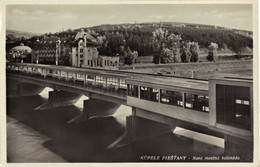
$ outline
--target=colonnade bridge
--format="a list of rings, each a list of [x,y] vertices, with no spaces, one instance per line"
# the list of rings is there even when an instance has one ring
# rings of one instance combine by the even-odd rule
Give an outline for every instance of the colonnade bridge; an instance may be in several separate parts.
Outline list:
[[[85,95],[92,99],[97,99],[115,104],[124,104],[132,107],[132,115],[127,117],[127,129],[124,135],[123,135],[109,147],[115,147],[138,140],[145,137],[152,136],[158,133],[174,129],[177,126],[184,127],[196,131],[224,138],[226,144],[230,143],[234,144],[239,143],[240,147],[234,147],[241,150],[241,145],[245,145],[245,148],[252,147],[253,139],[253,80],[248,78],[216,78],[208,80],[204,80],[146,74],[123,71],[110,70],[91,68],[83,68],[23,63],[10,63],[6,63],[7,85],[14,80],[24,84],[27,83],[44,87],[49,87],[53,88],[57,95],[48,98],[50,99],[61,98],[60,102],[68,100],[70,98],[64,99],[64,94],[58,95],[62,92],[68,92],[72,94]],[[153,122],[150,124],[145,124],[146,128],[152,128],[154,133],[150,133],[148,129],[146,134],[141,135],[136,127],[141,122],[140,119]],[[89,114],[86,107],[85,112]],[[65,95],[70,97],[69,93]],[[57,103],[57,100],[51,104]]]

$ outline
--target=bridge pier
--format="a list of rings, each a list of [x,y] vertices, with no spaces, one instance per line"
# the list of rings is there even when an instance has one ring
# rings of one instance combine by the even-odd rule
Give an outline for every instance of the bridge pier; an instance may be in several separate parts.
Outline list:
[[[134,107],[132,107],[132,115],[126,117],[126,129],[123,135],[121,136],[115,141],[106,148],[111,149],[121,147],[132,143],[139,140],[150,138],[171,132],[175,127],[173,127],[163,123],[137,116],[137,109]]]
[[[48,101],[35,109],[36,110],[53,109],[51,108],[66,106],[75,104],[82,95],[69,92],[59,90],[49,91],[49,96]]]
[[[13,79],[7,78],[6,81],[6,87],[7,91],[16,91],[18,87],[18,85],[21,83],[18,81]]]
[[[84,100],[82,113],[77,116],[68,122],[68,123],[72,123],[73,122],[78,123],[84,121],[86,121],[91,118],[98,117],[112,116],[117,110],[120,106],[121,104],[110,102],[98,99],[89,98],[88,100]]]
[[[8,95],[8,97],[12,97],[25,96],[30,96],[39,94],[45,87],[40,86],[32,84],[26,83],[22,83],[16,82],[12,84],[11,83],[13,82],[9,83],[11,87],[7,89],[9,90],[13,90],[14,92],[12,94]],[[16,84],[16,90],[14,87]],[[8,85],[7,87],[9,87]]]

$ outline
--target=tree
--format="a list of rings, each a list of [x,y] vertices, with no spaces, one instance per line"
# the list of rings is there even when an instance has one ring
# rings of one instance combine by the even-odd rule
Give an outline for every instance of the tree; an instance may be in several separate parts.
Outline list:
[[[217,54],[218,44],[211,42],[212,43],[208,46],[209,52],[207,58],[208,61],[213,61],[217,60]]]
[[[177,60],[177,56],[179,52],[180,44],[181,39],[182,39],[180,35],[176,35],[172,33],[170,33],[165,29],[159,28],[153,32],[153,39],[154,45],[156,48],[157,52],[158,53],[154,54],[154,63],[169,63],[176,62]],[[170,54],[169,51],[173,53]]]
[[[169,49],[168,48],[164,48],[162,52],[162,56],[163,54],[162,58],[161,62],[162,60],[162,63],[169,63],[173,62],[174,56],[173,52]]]
[[[189,61],[194,62],[198,62],[199,58],[199,52],[198,54],[199,48],[199,44],[196,42],[191,42],[190,48],[191,56],[191,60]]]
[[[113,32],[107,36],[107,51],[106,55],[113,56],[114,56],[120,52],[121,48],[121,47],[125,45],[125,40],[123,35],[117,32],[118,33],[113,33]]]
[[[191,43],[189,42],[184,42],[184,40],[181,44],[180,50],[181,54],[181,62],[188,63],[186,62],[190,62],[192,55],[190,51],[190,47]]]
[[[134,57],[133,52],[129,49],[131,48],[127,48],[125,52],[124,53],[124,64],[128,65],[132,65]]]
[[[131,54],[133,54],[133,58],[132,63],[133,64],[137,63],[138,56],[138,52],[136,51],[135,51]]]

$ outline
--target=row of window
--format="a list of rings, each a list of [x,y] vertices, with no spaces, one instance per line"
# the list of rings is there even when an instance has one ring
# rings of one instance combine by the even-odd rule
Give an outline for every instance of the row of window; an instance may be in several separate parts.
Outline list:
[[[96,64],[98,65],[98,66],[102,64],[102,60],[88,60],[87,63],[88,66],[92,66]],[[111,60],[109,63],[109,60],[104,60],[104,66],[107,66],[113,64],[113,63]],[[80,59],[81,57],[80,62],[82,65],[84,61],[84,59],[83,61],[84,55],[82,54],[80,54]],[[119,62],[115,61],[114,63],[116,64]],[[75,55],[78,56],[78,54]],[[54,56],[56,55],[51,55]]]
[[[236,104],[246,105],[250,105],[250,104],[249,100],[236,99],[236,101],[235,99]]]
[[[114,63],[113,62],[113,61],[108,62],[110,61],[108,60],[104,60],[104,65],[106,66]],[[117,64],[119,62],[115,61],[114,64]]]
[[[56,50],[45,50],[41,51],[39,51],[36,53],[43,54],[56,54]]]
[[[97,51],[95,47],[93,50],[94,53]],[[83,49],[81,47],[80,52],[83,52]],[[88,49],[88,53],[89,52],[92,50]],[[77,49],[76,50],[77,52]]]
[[[177,91],[173,91],[161,89],[160,92],[160,99],[159,98],[159,91],[160,90],[149,87],[140,86],[140,99],[142,99],[157,102],[160,100],[161,104],[162,103],[177,106],[188,108],[194,110],[206,112],[209,112],[209,97],[204,95],[188,93],[184,93],[184,98],[182,93]],[[139,90],[137,85],[128,84],[127,87],[127,95],[139,98],[138,97]]]
[[[161,103],[170,104],[178,106],[183,106],[182,95],[180,92],[172,91],[165,90],[161,90]]]
[[[108,76],[107,80],[107,84],[110,85],[117,86],[118,84],[118,79],[116,78],[109,78]]]
[[[97,60],[88,60],[88,64],[89,66],[93,66],[93,64],[96,64]]]
[[[56,57],[56,54],[39,54],[35,56],[38,56],[38,58],[45,57]]]
[[[118,81],[118,78],[107,77],[107,85],[114,86],[119,86],[121,88],[125,88],[127,87],[125,79],[119,79]],[[89,82],[95,82],[96,79],[96,83],[105,84],[106,84],[106,77],[104,76],[86,75],[86,81]],[[61,71],[61,77],[67,77],[68,74],[68,78],[76,78],[80,80],[84,80],[85,78],[84,74],[78,73],[73,73]],[[31,68],[33,67],[28,67],[28,70],[27,69],[27,67],[22,67],[22,66],[20,67],[12,67],[20,71],[31,71],[38,72],[36,71],[41,72],[41,69]],[[59,75],[60,71],[52,70],[48,70],[48,74]],[[46,72],[47,74],[47,71],[45,71]]]

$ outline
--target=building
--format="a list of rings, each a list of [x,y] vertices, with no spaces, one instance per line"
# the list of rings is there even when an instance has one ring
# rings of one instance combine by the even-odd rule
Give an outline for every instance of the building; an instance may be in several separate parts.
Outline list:
[[[136,116],[144,117],[164,123],[172,125],[173,121],[168,118],[176,118],[174,125],[196,131],[196,126],[200,127],[198,132],[203,133],[202,126],[208,127],[204,131],[213,130],[212,136],[216,135],[220,131],[225,139],[225,148],[235,148],[233,144],[237,144],[236,149],[239,150],[248,149],[252,154],[253,138],[254,131],[253,120],[254,111],[253,108],[253,79],[250,77],[244,77],[242,78],[239,76],[210,79],[209,81],[199,80],[193,80],[193,83],[183,78],[164,78],[145,76],[140,77],[133,77],[126,80],[127,86],[127,105],[134,107]]]
[[[24,63],[22,62],[30,63],[32,58],[31,59],[31,55],[32,49],[30,47],[26,46],[25,47],[23,43],[22,43],[18,46],[16,46],[11,49],[10,50],[7,55],[7,60],[11,62],[19,62]]]
[[[98,63],[98,51],[97,51],[95,38],[93,37],[88,33],[84,32],[84,31],[82,28],[81,31],[76,34],[75,39],[72,45],[72,66],[80,66],[84,65],[85,66],[89,66],[96,67]],[[88,43],[88,47],[87,45]]]
[[[114,57],[108,56],[99,56],[100,60],[99,62],[99,66],[103,67],[108,66],[118,66],[119,64],[119,56]]]
[[[101,56],[99,53],[97,49],[97,42],[96,40],[93,36],[81,29],[81,31],[76,34],[75,39],[72,45],[72,66],[83,67],[81,66],[88,67],[97,67],[114,66],[118,66],[119,62],[119,57]]]
[[[62,57],[69,57],[69,48],[65,46],[66,40],[66,38],[61,38],[54,36],[50,36],[52,37],[46,37],[41,40],[37,40],[35,43],[35,48],[33,52],[33,57],[32,61],[33,63],[48,64],[56,64],[54,65],[62,64]]]

